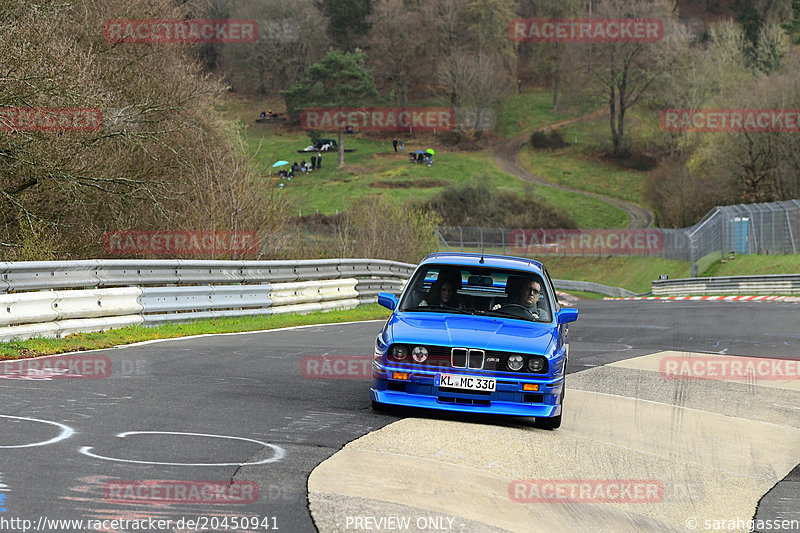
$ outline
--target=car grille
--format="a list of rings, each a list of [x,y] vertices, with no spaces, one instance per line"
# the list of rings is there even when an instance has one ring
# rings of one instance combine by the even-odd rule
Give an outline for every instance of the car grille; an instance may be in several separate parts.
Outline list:
[[[467,368],[467,360],[469,357],[469,369],[498,370],[507,370],[506,361],[510,354],[505,353],[479,350],[470,350],[466,348],[454,348],[439,346],[427,346],[429,353],[429,358],[423,363],[414,363],[418,365],[443,368]]]
[[[479,370],[483,369],[485,353],[483,350],[462,348],[451,348],[451,366],[455,368],[463,368]]]

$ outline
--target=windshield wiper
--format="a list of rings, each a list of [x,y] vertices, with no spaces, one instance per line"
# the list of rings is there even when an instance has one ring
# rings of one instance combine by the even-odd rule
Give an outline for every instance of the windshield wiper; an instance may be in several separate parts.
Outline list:
[[[438,305],[427,305],[425,306],[415,306],[403,309],[403,311],[421,311],[438,310],[442,310],[448,312],[459,313],[463,314],[467,312],[467,311],[463,309],[444,306]]]
[[[528,321],[535,321],[536,317],[530,313],[529,318],[518,314],[510,313],[510,312],[499,309],[496,310],[491,310],[486,313],[496,313],[502,316],[510,317],[511,318],[515,318]]]

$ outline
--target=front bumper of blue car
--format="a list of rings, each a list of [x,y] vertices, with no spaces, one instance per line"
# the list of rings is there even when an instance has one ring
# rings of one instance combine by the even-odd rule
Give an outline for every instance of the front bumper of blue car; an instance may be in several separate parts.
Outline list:
[[[535,417],[553,417],[561,414],[561,395],[564,384],[563,376],[554,377],[545,375],[473,372],[467,370],[454,372],[483,378],[496,378],[496,389],[492,391],[473,391],[440,387],[436,386],[436,370],[426,369],[411,370],[375,360],[372,367],[373,381],[371,392],[371,400],[380,404],[477,413]],[[395,372],[406,374],[407,379],[392,379]],[[536,385],[536,390],[525,390],[526,383],[529,389]],[[454,371],[439,369],[451,375]]]

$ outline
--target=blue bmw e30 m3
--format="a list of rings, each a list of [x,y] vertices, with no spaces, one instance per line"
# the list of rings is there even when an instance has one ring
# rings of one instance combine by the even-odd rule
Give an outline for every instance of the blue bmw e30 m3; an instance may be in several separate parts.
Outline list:
[[[568,323],[577,320],[578,309],[560,307],[551,279],[542,263],[527,258],[461,253],[436,253],[428,256],[420,263],[399,297],[388,293],[379,293],[378,302],[393,311],[376,339],[371,394],[374,409],[381,409],[393,405],[468,412],[535,417],[534,426],[545,429],[560,427],[568,353]]]

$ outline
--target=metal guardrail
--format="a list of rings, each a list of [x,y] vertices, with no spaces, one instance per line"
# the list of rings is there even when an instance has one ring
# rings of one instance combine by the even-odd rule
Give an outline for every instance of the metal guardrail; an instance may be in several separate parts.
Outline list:
[[[0,341],[29,338],[33,336],[61,336],[80,331],[96,331],[138,324],[153,324],[210,318],[351,308],[374,299],[380,291],[399,291],[416,266],[410,264],[381,260],[359,259],[329,259],[325,260],[266,261],[108,260],[0,263]]]
[[[416,266],[392,261],[361,259],[334,259],[330,260],[268,261],[104,260],[0,263],[0,342],[36,336],[62,336],[76,332],[105,330],[137,324],[153,324],[210,318],[351,308],[374,299],[380,291],[400,292]],[[800,274],[788,275],[743,276],[652,281],[652,294],[675,296],[726,294],[800,294]],[[594,292],[614,297],[638,296],[629,290],[584,281],[553,280],[557,289]]]
[[[0,263],[0,292],[13,292],[50,289],[127,286],[181,285],[284,282],[361,277],[408,278],[413,271],[414,265],[384,260],[358,259],[336,259],[281,261],[225,261],[203,260],[100,260]]]
[[[572,290],[597,293],[612,297],[634,297],[639,295],[624,288],[612,287],[590,282],[580,281],[554,279],[553,284],[557,290]]]
[[[678,279],[670,280],[656,280],[651,283],[651,291],[654,296],[728,295],[744,294],[753,295],[800,294],[800,274],[781,275],[741,276]]]

